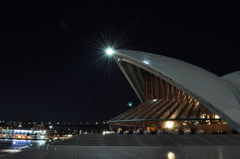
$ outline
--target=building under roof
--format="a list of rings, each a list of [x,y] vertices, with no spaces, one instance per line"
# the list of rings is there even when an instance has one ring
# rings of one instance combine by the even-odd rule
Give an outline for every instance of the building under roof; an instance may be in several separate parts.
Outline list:
[[[220,131],[228,131],[232,128],[240,133],[240,71],[221,77],[194,65],[172,58],[155,54],[137,51],[123,50],[116,50],[113,55],[115,60],[142,103],[132,108],[109,121],[110,126],[146,127],[156,128],[160,127],[164,128],[164,122],[169,121],[175,122],[176,127],[180,128],[180,127],[188,122],[195,126],[196,130],[205,129]]]

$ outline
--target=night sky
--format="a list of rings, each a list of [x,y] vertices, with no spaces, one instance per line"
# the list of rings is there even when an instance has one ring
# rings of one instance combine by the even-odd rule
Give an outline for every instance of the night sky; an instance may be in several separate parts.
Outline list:
[[[107,121],[128,109],[127,102],[132,101],[134,106],[140,102],[125,78],[113,60],[104,56],[103,50],[105,46],[113,44],[119,49],[129,49],[150,52],[179,59],[201,67],[220,76],[236,71],[240,69],[239,57],[240,29],[240,17],[238,5],[215,2],[208,3],[204,2],[194,3],[173,3],[166,4],[147,1],[93,1],[89,0],[78,3],[72,3],[68,1],[51,3],[34,3],[18,1],[7,2],[1,6],[0,36],[1,40],[0,49],[0,120],[6,120],[19,121],[23,120],[42,121],[61,121],[84,122]]]

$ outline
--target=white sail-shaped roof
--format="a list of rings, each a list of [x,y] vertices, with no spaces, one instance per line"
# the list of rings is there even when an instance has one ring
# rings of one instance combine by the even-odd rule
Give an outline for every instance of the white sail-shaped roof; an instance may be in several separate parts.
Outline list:
[[[175,59],[155,54],[142,52],[138,51],[122,50],[116,50],[114,56],[115,59],[121,69],[137,94],[140,98],[141,102],[143,100],[140,96],[139,89],[133,84],[133,80],[125,73],[126,69],[121,63],[123,61],[129,63],[145,70],[165,80],[181,90],[185,92],[194,98],[214,113],[218,115],[229,124],[229,126],[236,130],[240,133],[240,105],[235,95],[227,85],[220,77],[201,68],[185,62]]]
[[[226,81],[227,84],[232,91],[235,95],[237,98],[240,104],[240,71],[236,71],[238,72],[234,72],[226,75],[222,77],[221,78],[225,81]]]

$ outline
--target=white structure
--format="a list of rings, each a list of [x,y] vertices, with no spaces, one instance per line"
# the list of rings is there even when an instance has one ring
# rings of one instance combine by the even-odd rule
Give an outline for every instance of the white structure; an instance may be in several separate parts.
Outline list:
[[[238,72],[231,73],[226,75],[221,78],[226,81],[227,84],[232,91],[234,93],[240,103],[240,71],[236,71]]]
[[[140,75],[143,70],[150,73],[159,78],[167,82],[176,88],[190,96],[212,112],[220,117],[227,122],[230,127],[240,132],[240,72],[236,72],[225,76],[221,78],[214,74],[210,72],[198,67],[188,63],[175,59],[150,53],[140,52],[141,51],[119,50],[115,50],[113,56],[118,65],[124,74],[137,95],[142,102],[152,99],[154,99],[154,95],[150,97],[147,97],[149,92],[147,84],[144,80]],[[154,91],[155,87],[154,87],[149,91]],[[113,119],[108,122],[114,122],[114,119]]]

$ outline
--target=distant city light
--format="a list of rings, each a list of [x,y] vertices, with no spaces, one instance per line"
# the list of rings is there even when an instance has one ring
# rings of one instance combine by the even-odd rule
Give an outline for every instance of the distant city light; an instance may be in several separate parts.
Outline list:
[[[105,51],[107,55],[111,56],[112,54],[113,56],[114,50],[111,48],[107,48]]]

